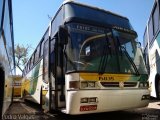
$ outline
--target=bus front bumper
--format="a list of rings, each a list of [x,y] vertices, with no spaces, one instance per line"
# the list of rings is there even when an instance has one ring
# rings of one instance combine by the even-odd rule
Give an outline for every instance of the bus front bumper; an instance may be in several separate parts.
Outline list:
[[[71,91],[67,91],[66,102],[66,108],[65,113],[68,114],[76,115],[77,114],[85,114],[103,112],[114,111],[127,109],[143,107],[147,106],[149,103],[149,91],[146,89],[135,89],[137,90],[131,89],[133,90],[87,90]]]

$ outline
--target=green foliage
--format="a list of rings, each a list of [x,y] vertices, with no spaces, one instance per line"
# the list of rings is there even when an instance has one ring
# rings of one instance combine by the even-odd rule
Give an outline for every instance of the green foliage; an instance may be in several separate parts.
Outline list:
[[[15,53],[15,57],[16,65],[22,72],[23,70],[23,68],[25,64],[28,60],[28,54],[29,50],[31,47],[27,45],[26,47],[22,45],[17,44],[15,47],[15,51],[14,49]]]

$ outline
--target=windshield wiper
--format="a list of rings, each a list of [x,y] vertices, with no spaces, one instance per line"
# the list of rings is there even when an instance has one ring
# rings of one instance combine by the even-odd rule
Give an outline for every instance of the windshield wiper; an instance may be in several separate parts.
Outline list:
[[[136,74],[139,75],[139,72],[135,64],[130,56],[127,51],[125,47],[124,46],[120,46],[122,51],[123,48],[125,54],[132,65],[135,70]]]
[[[120,51],[121,58],[122,56],[122,49],[119,38],[117,37],[116,37],[118,44],[116,48],[118,49],[118,54]]]
[[[103,47],[103,51],[100,61],[98,72],[100,74],[104,74],[107,64],[108,56],[108,51],[111,55],[111,51],[109,47],[109,40],[107,34],[106,35],[106,44],[107,42],[106,46]]]

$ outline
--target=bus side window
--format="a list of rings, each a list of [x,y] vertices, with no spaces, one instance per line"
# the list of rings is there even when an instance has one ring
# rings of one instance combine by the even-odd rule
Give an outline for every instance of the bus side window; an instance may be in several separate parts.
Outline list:
[[[54,47],[55,43],[55,39],[53,39],[52,41],[51,39],[50,46],[50,68],[51,72],[53,75],[54,77],[55,73],[54,69],[55,65],[55,56],[54,49],[55,45]]]
[[[37,49],[35,53],[35,64],[39,59],[39,57],[40,45],[37,47]]]
[[[44,37],[40,45],[40,58],[43,54],[43,50],[44,44]]]
[[[46,83],[48,83],[48,76],[49,62],[49,40],[46,40],[43,47],[44,47],[43,50],[43,81]]]

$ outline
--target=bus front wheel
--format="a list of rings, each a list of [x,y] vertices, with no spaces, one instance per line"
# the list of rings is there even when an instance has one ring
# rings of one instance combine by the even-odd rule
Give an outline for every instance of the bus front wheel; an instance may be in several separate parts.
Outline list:
[[[159,99],[159,96],[160,92],[159,94],[160,90],[160,75],[158,74],[156,74],[155,79],[155,88],[156,94],[156,98]]]

